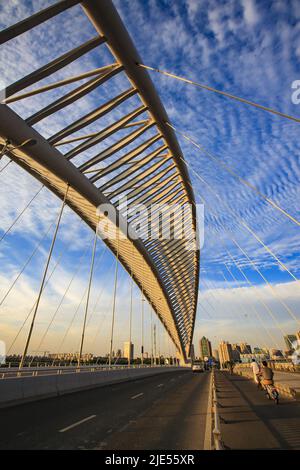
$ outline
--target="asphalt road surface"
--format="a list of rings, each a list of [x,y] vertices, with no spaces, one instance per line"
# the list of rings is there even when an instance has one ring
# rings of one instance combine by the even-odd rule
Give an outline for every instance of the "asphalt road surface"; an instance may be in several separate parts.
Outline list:
[[[132,381],[20,405],[0,410],[0,449],[86,449],[125,450],[145,449],[149,450],[162,449],[176,450],[204,449],[207,434],[206,421],[208,405],[209,373],[196,374],[182,369],[177,371]]]

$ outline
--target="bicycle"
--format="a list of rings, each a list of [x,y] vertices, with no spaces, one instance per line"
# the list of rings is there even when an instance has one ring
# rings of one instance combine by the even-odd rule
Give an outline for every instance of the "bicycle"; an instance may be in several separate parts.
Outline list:
[[[279,403],[279,394],[275,386],[274,385],[273,381],[268,381],[264,380],[263,383],[267,398],[274,401],[277,406]],[[267,382],[269,383],[266,383]]]

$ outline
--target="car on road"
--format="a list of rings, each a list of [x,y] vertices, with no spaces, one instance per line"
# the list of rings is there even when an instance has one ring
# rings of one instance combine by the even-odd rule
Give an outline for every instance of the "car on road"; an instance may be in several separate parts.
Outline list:
[[[194,373],[198,372],[199,373],[203,373],[204,371],[204,367],[200,364],[193,364],[192,367],[192,372]]]

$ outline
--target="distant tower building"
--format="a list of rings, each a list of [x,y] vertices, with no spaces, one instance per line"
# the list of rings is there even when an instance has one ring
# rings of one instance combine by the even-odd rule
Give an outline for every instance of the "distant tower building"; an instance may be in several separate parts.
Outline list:
[[[242,354],[252,354],[252,350],[250,345],[244,342],[239,344],[241,352],[240,350],[241,355]]]
[[[203,336],[200,340],[199,344],[200,346],[200,357],[202,360],[206,357],[212,357],[212,350],[211,343],[207,338]]]
[[[290,350],[289,351],[294,349],[293,347],[293,343],[297,341],[297,336],[293,334],[289,334],[289,335],[284,336],[284,340],[288,350]]]
[[[233,344],[232,345],[232,349],[238,351],[240,355],[242,352],[240,345],[241,344],[235,343]]]
[[[234,361],[236,362],[240,361],[241,350],[240,345],[236,344],[233,344],[232,347],[232,356]]]
[[[219,360],[221,364],[222,365],[223,365],[227,362],[233,361],[233,358],[232,347],[230,343],[223,341],[219,344]]]
[[[271,350],[270,348],[270,353],[271,359],[282,358],[283,356],[283,354],[281,350],[276,349],[272,348]]]
[[[264,352],[264,350],[262,348],[258,347],[254,347],[253,352],[255,354],[263,354]]]
[[[219,351],[216,349],[214,349],[213,352],[213,358],[217,361],[219,361]]]
[[[190,357],[192,362],[193,362],[195,358],[194,345],[193,343],[190,348]]]
[[[133,360],[134,356],[134,344],[130,342],[124,342],[124,356],[122,357],[129,359],[131,361]]]

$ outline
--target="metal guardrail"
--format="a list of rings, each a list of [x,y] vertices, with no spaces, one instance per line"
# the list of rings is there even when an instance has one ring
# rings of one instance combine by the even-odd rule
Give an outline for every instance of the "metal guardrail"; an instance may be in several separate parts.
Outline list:
[[[174,365],[130,365],[132,366],[124,365],[101,365],[97,366],[80,366],[82,367],[75,366],[53,367],[41,367],[43,368],[35,367],[33,368],[27,367],[20,369],[12,367],[4,370],[0,375],[0,379],[6,379],[22,377],[35,377],[40,376],[59,375],[75,373],[94,372],[113,370],[134,369],[143,369],[154,368],[167,368],[174,367]]]
[[[219,414],[218,407],[217,394],[217,390],[215,380],[215,372],[213,369],[212,374],[212,379],[211,383],[212,391],[212,416],[213,422],[212,431],[214,447],[215,450],[222,450],[224,449],[223,444],[221,437],[220,417]]]

